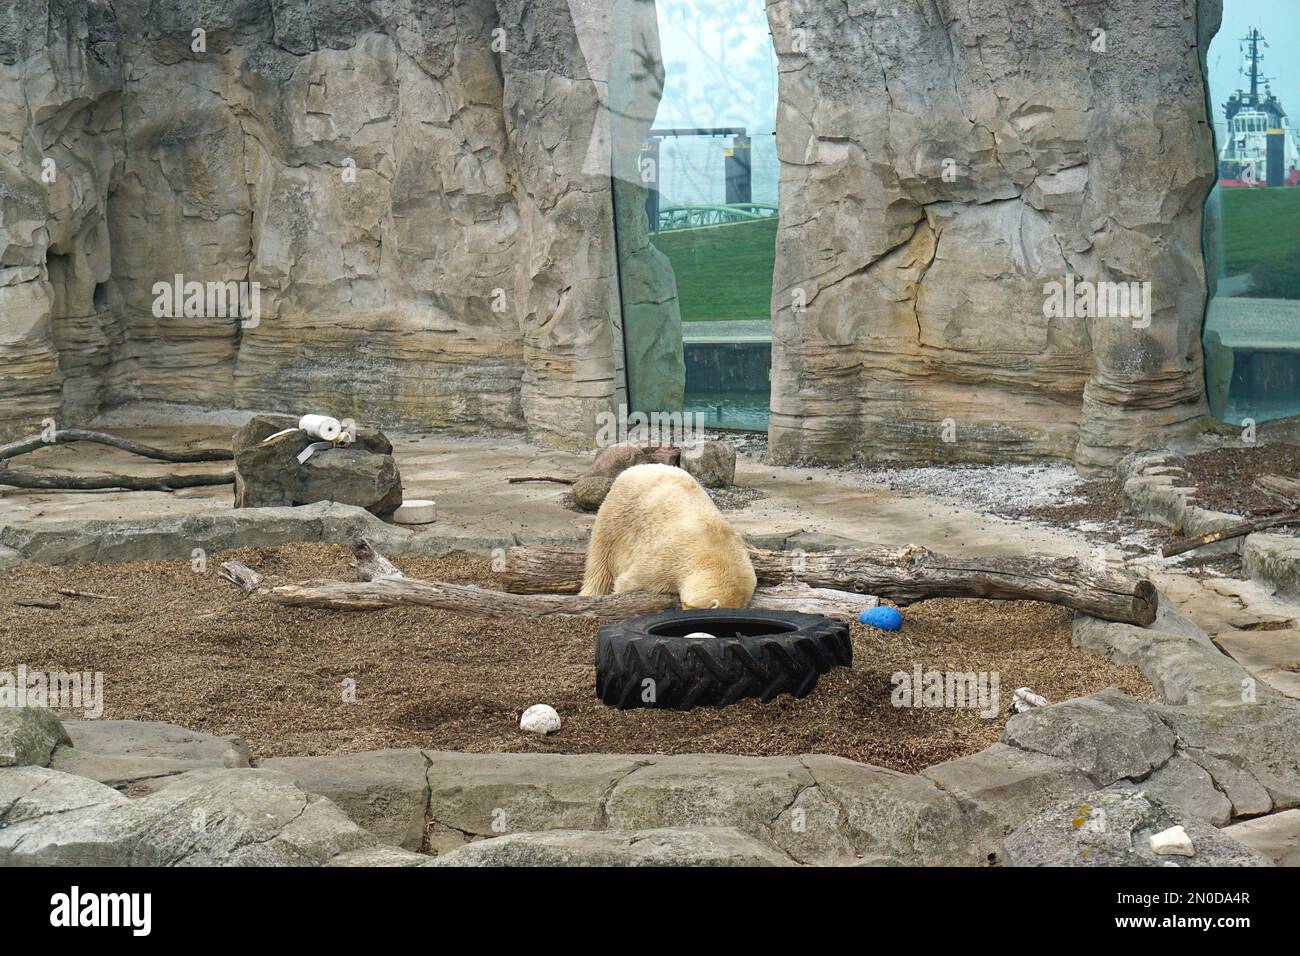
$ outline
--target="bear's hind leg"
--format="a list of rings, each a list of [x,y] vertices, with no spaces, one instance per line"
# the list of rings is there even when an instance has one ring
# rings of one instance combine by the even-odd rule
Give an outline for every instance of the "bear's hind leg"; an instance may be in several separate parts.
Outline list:
[[[614,576],[612,568],[611,550],[598,522],[591,538],[586,559],[583,583],[579,595],[588,597],[603,596],[612,593],[614,589]]]

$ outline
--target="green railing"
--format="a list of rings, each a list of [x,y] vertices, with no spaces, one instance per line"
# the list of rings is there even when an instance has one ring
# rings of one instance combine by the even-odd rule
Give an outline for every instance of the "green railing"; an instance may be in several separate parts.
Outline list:
[[[700,204],[663,206],[658,209],[658,231],[669,231],[731,224],[769,218],[777,214],[776,204],[750,202],[734,204]]]

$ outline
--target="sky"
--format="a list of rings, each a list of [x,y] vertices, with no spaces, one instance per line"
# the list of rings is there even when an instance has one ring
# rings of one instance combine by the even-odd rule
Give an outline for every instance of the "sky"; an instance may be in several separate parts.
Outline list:
[[[667,79],[655,123],[656,127],[745,126],[755,140],[755,199],[775,199],[776,162],[770,136],[775,124],[777,72],[762,0],[657,0],[660,41]],[[1207,51],[1212,113],[1220,143],[1224,132],[1223,105],[1233,91],[1245,85],[1239,41],[1253,27],[1258,27],[1268,42],[1262,69],[1296,126],[1300,128],[1300,0],[1224,0],[1223,23]],[[717,148],[726,144],[722,141],[680,141],[665,149],[663,187],[677,202],[721,201],[721,158]]]
[[[657,0],[661,53],[665,66],[665,86],[654,125],[658,128],[735,126],[747,128],[752,142],[752,199],[761,202],[777,201],[779,165],[776,159],[774,135],[777,94],[777,67],[763,0]],[[661,147],[660,185],[665,204],[724,202],[725,196],[724,151],[731,139],[690,137],[665,140]]]
[[[1264,51],[1262,70],[1264,76],[1272,78],[1272,90],[1287,111],[1293,127],[1300,126],[1300,0],[1224,0],[1223,24],[1210,45],[1207,60],[1213,116],[1220,143],[1226,126],[1222,106],[1235,89],[1248,88],[1248,79],[1240,73],[1242,62],[1239,41],[1255,26],[1262,32],[1269,45]]]
[[[755,132],[771,132],[775,119],[776,62],[767,27],[763,0],[657,0],[661,45],[667,71],[666,86],[656,122],[657,126],[741,125]],[[1300,126],[1300,0],[1224,0],[1223,24],[1210,46],[1208,62],[1215,123],[1223,125],[1222,105],[1232,92],[1246,83],[1241,73],[1240,39],[1253,27],[1259,27],[1268,41],[1263,68],[1265,76],[1273,78],[1273,89]]]
[[[745,126],[752,134],[773,132],[776,107],[776,59],[770,38],[763,0],[657,0],[661,48],[666,70],[666,83],[655,125],[660,127],[681,126]]]

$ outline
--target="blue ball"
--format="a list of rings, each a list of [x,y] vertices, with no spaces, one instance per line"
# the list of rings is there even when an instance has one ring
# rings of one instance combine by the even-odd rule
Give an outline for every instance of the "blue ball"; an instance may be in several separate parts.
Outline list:
[[[879,606],[863,611],[859,618],[860,622],[884,631],[896,631],[901,629],[903,621],[901,613],[896,608],[885,606]]]

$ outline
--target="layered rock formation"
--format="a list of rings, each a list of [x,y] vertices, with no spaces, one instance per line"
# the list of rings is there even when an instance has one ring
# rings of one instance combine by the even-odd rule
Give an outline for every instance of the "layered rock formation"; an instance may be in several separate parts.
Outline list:
[[[0,24],[0,434],[32,433],[48,415],[68,427],[121,400],[156,399],[291,412],[322,411],[380,425],[519,429],[550,443],[591,446],[598,416],[627,400],[648,411],[680,403],[680,321],[670,266],[647,239],[636,157],[663,83],[653,0],[207,0],[12,0]],[[1094,469],[1205,414],[1200,334],[1205,282],[1200,245],[1201,206],[1214,174],[1199,54],[1218,25],[1218,0],[1025,0],[1014,16],[996,0],[853,1],[767,0],[781,71],[778,123],[782,209],[773,295],[773,458],[995,460],[1053,457]],[[1046,288],[1069,279],[1150,284],[1149,317],[1045,314]],[[258,283],[257,316],[158,315],[156,282]]]
[[[1105,4],[1026,0],[1011,17],[1000,0],[934,0],[906,5],[870,0],[844,5],[802,0],[767,0],[781,71],[777,143],[783,170],[774,300],[771,451],[780,460],[852,458],[1001,460],[1056,456],[1092,469],[1205,413],[1200,344],[1205,282],[1200,243],[1201,209],[1215,170],[1197,50],[1198,18],[1195,0],[1114,0]],[[1150,320],[1045,314],[1046,287],[1069,276],[1093,282],[1150,282]],[[1202,3],[1200,26],[1206,39],[1217,26],[1217,3]]]
[[[5,433],[32,432],[47,414],[69,425],[123,399],[152,399],[299,412],[310,407],[377,423],[524,429],[553,442],[590,445],[595,415],[623,400],[622,354],[611,206],[608,74],[613,61],[659,55],[653,2],[338,0],[222,0],[195,6],[175,0],[21,0],[0,23],[0,301]],[[258,283],[260,312],[235,316],[158,315],[156,282]],[[660,82],[654,75],[619,85],[634,140],[652,120]],[[675,322],[675,294],[646,307]],[[45,158],[56,161],[56,183],[40,181]]]
[[[95,412],[112,359],[112,345],[120,339],[120,319],[107,307],[106,292],[111,273],[107,203],[109,184],[122,154],[121,115],[122,65],[117,24],[107,3],[36,0],[14,0],[0,15],[0,363],[0,434],[32,433],[47,416],[74,420]]]

